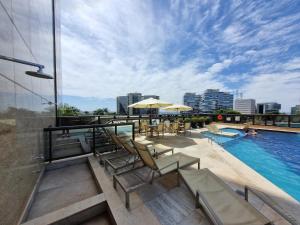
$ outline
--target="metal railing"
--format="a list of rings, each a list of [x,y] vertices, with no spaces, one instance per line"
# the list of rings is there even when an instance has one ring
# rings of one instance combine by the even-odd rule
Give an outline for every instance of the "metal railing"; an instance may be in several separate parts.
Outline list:
[[[115,134],[122,136],[130,136],[134,141],[135,137],[135,124],[130,122],[126,123],[102,124],[78,125],[72,126],[68,126],[52,127],[44,128],[45,142],[45,146],[44,157],[45,161],[50,162],[61,159],[78,156],[90,154],[96,154],[97,148],[104,148],[109,146],[107,134],[104,129],[109,129],[115,132]]]
[[[242,114],[222,114],[222,120],[218,119],[218,114],[184,114],[182,115],[152,115],[151,118],[154,119],[159,119],[160,121],[168,119],[170,120],[179,119],[183,119],[197,117],[207,117],[209,122],[210,121],[229,123],[238,123],[236,124],[250,123],[254,125],[272,126],[300,128],[300,115],[293,115],[271,114],[248,114],[250,115]],[[114,123],[122,121],[127,122],[134,121],[138,121],[139,125],[141,120],[148,120],[150,115],[136,116],[116,115],[112,116],[98,115],[89,115],[87,116],[76,116],[58,117],[59,125],[62,126],[68,125],[70,126],[75,125],[98,124],[104,124],[108,121]]]

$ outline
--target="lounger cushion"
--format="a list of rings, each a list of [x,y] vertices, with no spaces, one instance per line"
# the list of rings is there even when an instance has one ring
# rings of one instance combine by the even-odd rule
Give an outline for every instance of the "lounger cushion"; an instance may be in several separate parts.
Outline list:
[[[196,163],[199,162],[199,158],[192,157],[184,154],[182,153],[175,153],[175,154],[168,156],[162,157],[158,159],[155,160],[155,162],[162,175],[168,173],[177,169],[177,164],[175,163],[172,165],[168,167],[164,168],[165,166],[169,165],[174,162],[179,161],[179,168],[182,168]],[[165,169],[160,169],[163,168]]]
[[[180,174],[191,191],[196,195],[197,189],[204,197],[208,203],[215,213],[223,223],[225,225],[261,225],[266,224],[270,221],[266,218],[259,212],[249,203],[244,200],[240,197],[225,183],[208,169],[203,169],[201,170],[179,170]]]

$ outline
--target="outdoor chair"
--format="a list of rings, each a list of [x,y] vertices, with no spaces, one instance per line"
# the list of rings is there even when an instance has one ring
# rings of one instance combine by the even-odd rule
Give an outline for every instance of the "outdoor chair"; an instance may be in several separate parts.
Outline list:
[[[151,175],[150,183],[152,183],[156,172],[159,176],[162,176],[178,170],[178,169],[186,167],[196,163],[198,164],[198,169],[200,169],[200,158],[197,158],[186,155],[182,153],[176,153],[172,155],[162,157],[157,159],[153,158],[153,157],[148,147],[138,143],[134,141],[132,141],[136,149],[139,156],[143,162],[145,166],[149,167],[151,170],[150,177]],[[178,178],[179,180],[179,175]]]
[[[179,123],[178,122],[174,122],[173,124],[172,122],[172,133],[178,134],[179,128]]]
[[[156,132],[158,137],[160,136],[160,133],[163,137],[164,135],[164,125],[165,124],[162,123],[158,124],[157,129],[154,131]]]
[[[130,146],[127,141],[122,141],[122,139],[115,135],[112,135],[113,140],[117,143],[119,147],[123,149],[124,152],[126,152],[126,154],[115,157],[109,158],[104,161],[104,166],[106,171],[107,170],[109,165],[112,168],[114,173],[118,172],[116,171],[118,170],[128,166],[130,166],[134,167],[134,165],[138,157],[138,156],[133,146]]]
[[[169,125],[171,125],[169,120],[165,120],[164,123],[164,131],[170,133],[171,131],[171,126]]]
[[[188,123],[184,123],[183,130],[179,130],[179,133],[183,133],[185,136],[188,130],[191,136],[191,123],[187,122]]]
[[[238,224],[249,225],[271,225],[272,223],[263,215],[255,208],[249,203],[243,199],[235,192],[224,182],[208,169],[194,170],[179,170],[180,177],[181,177],[188,188],[196,198],[196,207],[201,206],[204,212],[214,225]]]
[[[113,133],[105,129],[105,133],[107,134],[109,140],[109,144],[105,146],[103,146],[98,149],[96,149],[96,152],[99,159],[99,163],[102,164],[104,164],[105,160],[120,157],[127,156],[128,154],[128,152],[124,150],[122,146],[115,137],[116,135]],[[106,149],[108,146],[110,150],[100,150],[102,149]]]
[[[115,174],[118,170],[132,165],[132,168],[134,168],[136,163],[139,159],[139,156],[134,146],[131,141],[132,140],[125,140],[117,136],[113,136],[113,137],[118,143],[127,153],[127,155],[123,155],[105,160],[104,164],[106,171],[108,166],[110,166],[113,170]],[[174,153],[174,149],[160,144],[155,144],[154,146],[152,142],[148,142],[142,141],[138,143],[144,146],[148,146],[148,148],[152,156],[158,158],[158,156],[165,153],[170,152]],[[150,146],[148,144],[152,143]]]

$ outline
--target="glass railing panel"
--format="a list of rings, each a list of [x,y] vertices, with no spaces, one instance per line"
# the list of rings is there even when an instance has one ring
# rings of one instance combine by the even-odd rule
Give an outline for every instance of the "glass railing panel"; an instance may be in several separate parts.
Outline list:
[[[279,116],[275,116],[275,126],[284,127],[288,127],[288,116],[277,115]]]
[[[291,116],[291,118],[290,127],[295,128],[300,128],[300,115],[295,115]]]
[[[263,116],[255,116],[255,123],[253,124],[258,125],[265,125],[265,122]]]
[[[52,153],[51,151],[52,160],[69,157],[85,154],[90,153],[92,152],[91,141],[93,137],[93,131],[90,127],[85,129],[65,129],[54,131],[51,132],[52,138],[51,137]],[[49,153],[48,156],[49,158]]]

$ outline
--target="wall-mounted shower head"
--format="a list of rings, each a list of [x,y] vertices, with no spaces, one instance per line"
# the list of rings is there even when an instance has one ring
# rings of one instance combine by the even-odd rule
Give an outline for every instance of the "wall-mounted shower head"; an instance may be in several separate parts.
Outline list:
[[[49,75],[44,73],[42,69],[39,68],[38,71],[27,71],[25,72],[27,75],[39,78],[48,79],[53,79],[53,77]]]
[[[6,56],[0,55],[0,59],[10,61],[27,65],[31,66],[38,67],[38,71],[27,71],[25,72],[27,75],[39,78],[48,79],[53,79],[53,77],[47,74],[43,73],[43,69],[45,66],[40,64],[34,63],[27,61],[14,58]]]

